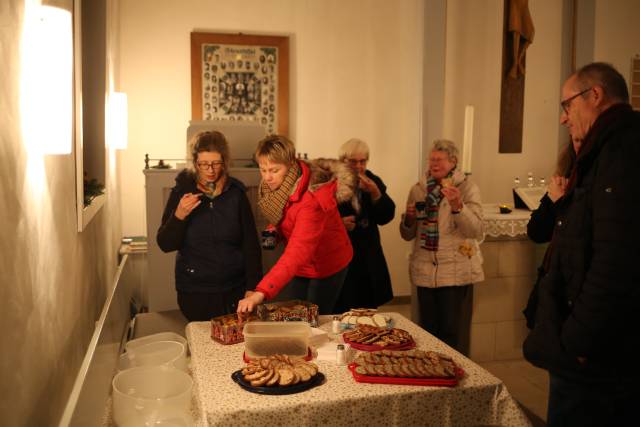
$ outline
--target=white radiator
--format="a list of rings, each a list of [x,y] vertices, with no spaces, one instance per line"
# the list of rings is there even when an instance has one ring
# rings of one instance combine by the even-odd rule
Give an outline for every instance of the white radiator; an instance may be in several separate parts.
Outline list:
[[[115,276],[111,292],[107,298],[93,335],[81,366],[61,420],[59,426],[63,427],[72,426],[101,426],[111,391],[111,381],[116,371],[117,363],[122,347],[126,341],[131,321],[130,303],[134,288],[140,284],[135,283],[138,279],[127,262],[129,255],[125,255],[122,259]]]

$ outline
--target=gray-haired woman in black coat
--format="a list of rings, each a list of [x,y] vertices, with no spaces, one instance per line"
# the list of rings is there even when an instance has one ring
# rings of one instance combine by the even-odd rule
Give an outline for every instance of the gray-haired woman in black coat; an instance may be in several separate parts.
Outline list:
[[[339,210],[351,241],[354,254],[339,298],[334,311],[337,313],[346,311],[352,308],[375,308],[390,301],[393,297],[391,281],[381,244],[378,226],[387,224],[393,219],[395,212],[395,204],[386,192],[386,187],[382,180],[366,168],[369,157],[369,147],[365,142],[358,139],[350,139],[340,149],[339,158],[350,166],[359,176],[358,204],[360,209],[356,211],[351,203],[340,204]]]

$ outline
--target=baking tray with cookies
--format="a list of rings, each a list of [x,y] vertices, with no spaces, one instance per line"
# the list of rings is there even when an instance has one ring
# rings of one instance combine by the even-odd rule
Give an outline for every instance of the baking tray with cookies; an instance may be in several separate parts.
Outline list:
[[[247,391],[260,394],[277,395],[286,395],[305,391],[324,383],[326,377],[318,369],[317,365],[299,358],[293,358],[286,355],[277,354],[272,356],[253,359],[243,368],[232,373],[231,378],[242,388]]]
[[[429,386],[455,387],[465,375],[464,370],[455,363],[449,356],[432,351],[415,350],[401,351],[386,350],[364,353],[360,353],[348,367],[357,382],[368,383]]]
[[[345,343],[349,344],[352,348],[363,351],[398,350],[407,350],[415,348],[416,344],[413,338],[407,331],[396,328],[389,328],[366,325],[358,325],[355,329],[345,332],[342,336]]]

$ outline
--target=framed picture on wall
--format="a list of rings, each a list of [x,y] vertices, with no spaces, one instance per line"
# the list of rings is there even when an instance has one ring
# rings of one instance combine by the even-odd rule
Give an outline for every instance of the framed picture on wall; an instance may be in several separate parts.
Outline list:
[[[256,122],[264,126],[267,134],[288,134],[289,74],[289,38],[284,36],[266,36],[191,32],[191,66],[192,120],[215,120]]]

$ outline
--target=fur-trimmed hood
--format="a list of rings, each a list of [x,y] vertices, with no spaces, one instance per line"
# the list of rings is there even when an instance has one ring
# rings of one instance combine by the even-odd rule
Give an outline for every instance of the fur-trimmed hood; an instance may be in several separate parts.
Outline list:
[[[356,210],[359,211],[356,194],[356,190],[358,186],[358,175],[345,163],[336,159],[318,158],[307,163],[310,169],[311,173],[308,189],[313,192],[325,184],[335,180],[337,185],[335,194],[338,204],[350,201]]]

